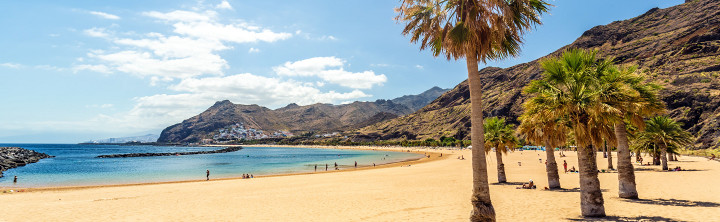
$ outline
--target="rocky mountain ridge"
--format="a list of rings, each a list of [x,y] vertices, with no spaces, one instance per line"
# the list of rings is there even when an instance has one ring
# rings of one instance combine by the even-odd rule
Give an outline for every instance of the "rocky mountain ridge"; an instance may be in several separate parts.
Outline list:
[[[718,148],[720,135],[720,0],[693,0],[680,5],[663,9],[655,8],[635,18],[594,27],[586,32],[574,42],[548,55],[555,56],[570,48],[596,49],[600,57],[614,57],[617,64],[624,66],[638,65],[638,72],[648,80],[664,86],[660,96],[667,105],[668,115],[681,123],[697,137],[695,148]],[[415,113],[375,124],[353,131],[350,135],[353,141],[422,139],[450,136],[459,139],[469,139],[469,94],[467,82],[464,81]],[[483,82],[484,116],[497,116],[506,117],[510,123],[517,123],[517,118],[523,111],[522,104],[526,98],[522,93],[522,88],[532,80],[540,78],[542,71],[539,65],[540,59],[506,68],[487,67],[479,71]]]
[[[415,96],[405,96],[392,100],[379,100],[372,102],[356,102],[341,105],[323,104],[316,104],[301,106],[294,103],[274,110],[257,105],[248,105],[234,104],[227,100],[218,102],[200,114],[164,129],[157,141],[161,143],[190,143],[199,142],[204,139],[212,138],[211,134],[222,128],[238,123],[243,123],[244,127],[267,131],[285,131],[297,133],[310,132],[320,132],[343,131],[362,127],[417,111],[411,107],[423,106],[435,99],[434,95],[439,95],[447,91],[434,86],[433,88]]]

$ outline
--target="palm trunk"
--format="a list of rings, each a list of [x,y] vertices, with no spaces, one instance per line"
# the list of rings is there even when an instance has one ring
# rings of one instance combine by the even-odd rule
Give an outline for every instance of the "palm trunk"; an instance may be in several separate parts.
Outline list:
[[[580,184],[581,198],[581,214],[585,217],[605,217],[604,201],[601,190],[598,175],[597,161],[596,156],[597,152],[592,145],[582,147],[578,143],[578,159]],[[574,135],[582,135],[577,133]]]
[[[662,167],[662,170],[668,170],[668,165],[667,160],[668,162],[667,155],[667,146],[663,143],[658,144],[660,147],[661,154],[660,155]]]
[[[549,189],[556,189],[560,188],[559,176],[558,171],[558,167],[555,158],[554,154],[554,150],[549,144],[547,140],[545,140],[546,153],[546,157],[547,161],[546,170],[548,178],[548,183]]]
[[[606,145],[602,150],[603,154],[603,158],[608,158],[607,152],[608,150]]]
[[[497,169],[498,173],[498,183],[506,183],[507,181],[506,177],[505,170],[502,158],[502,153],[500,149],[501,148],[496,148]]]
[[[472,153],[473,189],[471,199],[471,203],[473,207],[470,218],[471,221],[495,221],[495,213],[494,208],[491,202],[488,180],[484,143],[483,115],[482,96],[482,85],[478,71],[478,62],[475,53],[469,53],[466,58],[468,73],[468,83],[470,92],[471,108],[471,131]]]
[[[624,123],[622,122],[614,125],[614,129],[617,140],[618,173],[619,189],[619,197],[629,199],[638,199],[638,195],[636,187],[634,171],[634,167],[632,163],[629,148],[629,144],[627,136],[627,130]],[[636,159],[640,156],[639,151],[636,155]]]
[[[614,168],[612,161],[613,161],[612,158],[612,154],[611,150],[608,150],[608,168],[609,170],[613,170]]]

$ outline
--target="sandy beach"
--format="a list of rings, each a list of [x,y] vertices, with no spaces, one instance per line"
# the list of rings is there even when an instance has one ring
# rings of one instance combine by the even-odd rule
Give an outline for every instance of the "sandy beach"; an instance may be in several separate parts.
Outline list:
[[[150,184],[51,189],[36,189],[18,193],[0,193],[3,212],[0,221],[98,221],[102,220],[143,221],[409,221],[466,221],[470,212],[471,166],[469,150],[416,150],[416,152],[431,152],[432,159],[387,165],[382,167],[326,173],[316,173],[261,177],[253,179],[231,179]],[[720,162],[698,157],[683,156],[677,161],[670,162],[670,167],[680,166],[688,171],[674,172],[661,172],[658,166],[635,166],[640,200],[628,201],[617,198],[617,173],[600,173],[600,179],[609,221],[630,220],[720,221]],[[544,168],[544,151],[524,151],[511,153],[504,159],[509,184],[497,185],[494,154],[490,153],[488,160],[491,194],[498,221],[553,221],[584,220],[580,218],[578,173],[562,173],[562,161],[566,159],[569,167],[578,166],[575,152],[565,152],[567,157],[557,157],[561,169],[560,180],[564,191],[542,191],[548,183]],[[518,183],[526,182],[532,178],[539,187],[535,190],[516,189]],[[600,154],[597,162],[601,169],[607,168],[607,160]],[[462,154],[467,160],[457,160]]]

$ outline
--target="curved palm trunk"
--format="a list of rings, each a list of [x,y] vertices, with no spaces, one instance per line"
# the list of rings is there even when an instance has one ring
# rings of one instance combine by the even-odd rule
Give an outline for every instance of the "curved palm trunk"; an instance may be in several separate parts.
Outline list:
[[[618,152],[617,157],[619,189],[619,197],[629,199],[638,199],[638,195],[636,187],[634,171],[634,167],[632,164],[629,148],[627,134],[627,130],[624,123],[619,123],[614,125],[614,130],[617,140],[617,146]],[[638,151],[636,158],[637,159],[640,155]]]
[[[473,207],[470,218],[471,221],[495,221],[495,213],[494,208],[491,202],[488,180],[484,143],[483,115],[482,98],[482,85],[478,71],[478,62],[474,53],[467,53],[474,55],[466,56],[467,67],[468,71],[468,82],[470,91],[471,109],[471,130],[472,152],[473,189],[471,199],[471,203]]]
[[[604,201],[601,190],[598,175],[597,161],[596,156],[597,152],[593,146],[590,145],[585,147],[578,146],[578,159],[580,184],[581,198],[581,210],[582,216],[589,217],[605,217]],[[577,133],[574,135],[581,135]]]
[[[500,149],[501,148],[496,148],[497,169],[498,173],[498,182],[501,183],[506,183],[507,181],[506,177],[505,170],[502,158],[502,153]]]
[[[546,169],[548,179],[548,183],[549,189],[556,189],[560,188],[559,176],[557,163],[555,159],[554,152],[554,150],[549,144],[546,139],[545,143],[546,151],[546,158],[547,162]]]
[[[659,144],[661,153],[660,156],[662,166],[662,170],[668,170],[668,163],[667,154],[667,147],[665,144],[661,143]]]

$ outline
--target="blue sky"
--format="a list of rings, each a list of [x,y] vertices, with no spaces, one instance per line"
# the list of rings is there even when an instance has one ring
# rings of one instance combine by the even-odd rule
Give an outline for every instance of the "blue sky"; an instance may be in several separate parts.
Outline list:
[[[0,0],[0,75],[0,105],[0,143],[71,143],[102,138],[158,133],[165,127],[200,113],[216,101],[228,99],[235,103],[260,105],[275,109],[291,103],[306,105],[320,102],[338,104],[353,101],[371,101],[419,93],[432,87],[452,88],[467,77],[464,61],[448,61],[443,58],[435,58],[400,34],[402,26],[393,20],[399,1],[366,1],[354,0],[332,1],[239,1],[235,0],[177,1],[34,1]],[[664,8],[682,3],[682,0],[618,0],[596,1],[556,0],[549,14],[543,17],[544,24],[527,35],[522,56],[480,65],[506,67],[536,59],[572,42],[589,28],[637,16],[654,7]]]

